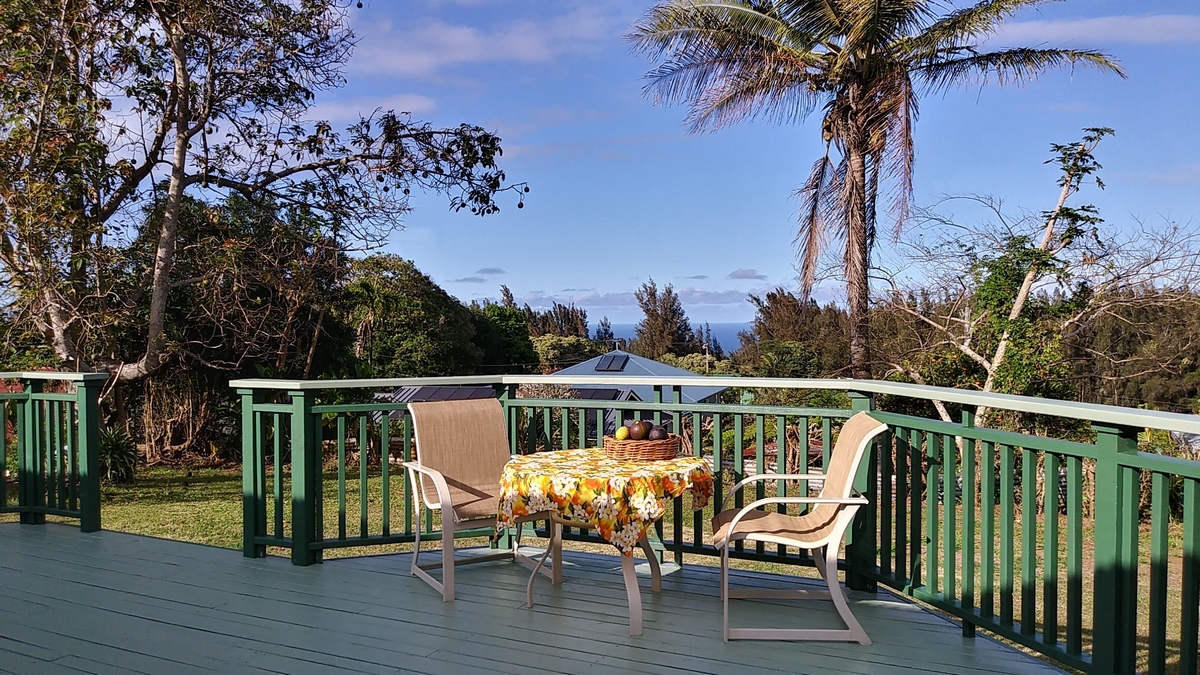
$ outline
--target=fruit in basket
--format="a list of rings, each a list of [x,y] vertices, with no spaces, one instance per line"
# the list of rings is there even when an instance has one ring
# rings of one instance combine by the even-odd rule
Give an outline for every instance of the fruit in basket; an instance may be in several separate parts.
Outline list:
[[[630,429],[625,426],[620,426],[615,432],[615,440],[627,440],[630,436]]]
[[[647,437],[652,426],[644,421],[638,421],[629,426],[629,436],[631,440],[645,440]]]
[[[648,433],[647,439],[652,441],[668,439],[668,432],[661,426],[653,426]]]

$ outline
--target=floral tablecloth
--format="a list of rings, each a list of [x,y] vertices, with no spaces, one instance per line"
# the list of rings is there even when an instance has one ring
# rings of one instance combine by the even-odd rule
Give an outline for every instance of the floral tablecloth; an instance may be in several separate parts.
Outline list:
[[[690,456],[661,461],[637,462],[609,459],[601,448],[541,452],[512,459],[505,467],[502,475],[498,530],[513,526],[515,518],[545,511],[557,511],[564,519],[591,524],[624,555],[630,555],[640,539],[665,511],[667,501],[691,490],[693,509],[700,510],[709,503],[713,490],[712,470],[706,459]]]

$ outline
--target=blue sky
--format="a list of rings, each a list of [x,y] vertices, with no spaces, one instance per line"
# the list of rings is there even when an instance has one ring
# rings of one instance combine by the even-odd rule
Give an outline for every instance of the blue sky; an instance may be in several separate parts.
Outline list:
[[[405,256],[462,301],[499,296],[499,284],[507,284],[519,300],[540,308],[556,300],[586,307],[593,325],[605,314],[616,324],[641,318],[632,293],[647,278],[675,286],[693,323],[747,321],[754,315],[745,294],[796,283],[794,239],[798,202],[791,197],[822,150],[818,116],[789,127],[756,122],[705,135],[687,134],[682,107],[655,107],[641,94],[650,61],[631,53],[622,38],[650,1],[367,0],[350,16],[360,41],[346,71],[347,87],[321,94],[311,116],[344,124],[377,107],[407,111],[436,125],[479,124],[503,137],[503,166],[512,180],[528,182],[532,190],[520,211],[510,199],[499,214],[483,218],[448,212],[443,196],[417,196],[403,230],[393,235],[386,249]],[[1096,48],[1112,54],[1127,69],[1129,80],[1088,70],[1055,72],[1030,85],[961,89],[923,100],[917,130],[916,203],[929,205],[945,195],[987,194],[1034,212],[1052,207],[1057,194],[1053,169],[1044,165],[1050,143],[1074,140],[1082,127],[1109,126],[1118,132],[1098,152],[1107,189],[1083,194],[1113,226],[1170,219],[1188,223],[1200,214],[1200,13],[1196,1],[1071,0],[1020,13],[993,43]],[[820,300],[838,297],[836,284],[817,290]]]

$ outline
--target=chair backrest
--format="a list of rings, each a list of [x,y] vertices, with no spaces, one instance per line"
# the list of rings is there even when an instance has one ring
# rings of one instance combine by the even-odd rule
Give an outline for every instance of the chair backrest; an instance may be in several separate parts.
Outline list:
[[[410,403],[408,407],[413,419],[417,450],[417,462],[442,474],[448,485],[458,519],[495,515],[498,507],[499,484],[503,468],[511,456],[502,406],[498,399],[488,399]],[[435,502],[437,493],[428,478],[422,476],[422,494],[427,503]]]
[[[844,423],[835,445],[831,452],[829,462],[824,471],[824,478],[820,496],[827,498],[845,498],[850,496],[855,478],[866,449],[875,436],[887,429],[887,425],[871,417],[866,412],[859,412]],[[811,535],[815,538],[827,536],[834,527],[839,507],[833,504],[819,504],[804,518],[810,523],[818,524]]]

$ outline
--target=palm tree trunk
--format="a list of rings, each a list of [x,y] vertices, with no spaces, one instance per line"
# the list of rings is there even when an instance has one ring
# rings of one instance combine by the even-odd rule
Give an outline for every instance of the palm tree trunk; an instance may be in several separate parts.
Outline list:
[[[844,197],[846,224],[846,279],[850,328],[849,343],[852,377],[869,380],[870,374],[869,330],[868,319],[869,293],[868,269],[869,259],[868,223],[866,185],[866,135],[857,128],[852,128],[847,141],[847,171]]]

